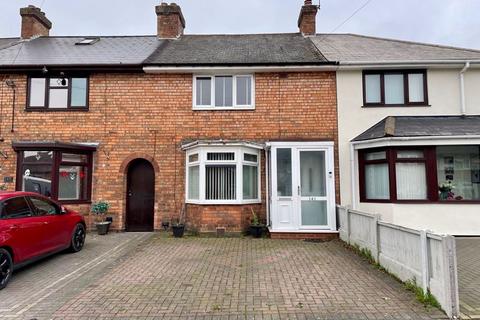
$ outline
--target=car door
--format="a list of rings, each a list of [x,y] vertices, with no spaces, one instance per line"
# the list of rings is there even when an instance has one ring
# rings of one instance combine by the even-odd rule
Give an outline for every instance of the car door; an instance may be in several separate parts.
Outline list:
[[[41,219],[35,215],[28,202],[24,196],[5,199],[2,204],[2,219],[5,219],[7,227],[7,231],[10,245],[12,246],[16,257],[15,261],[16,263],[31,259],[45,252],[43,238],[45,225]]]
[[[28,197],[36,215],[41,218],[44,224],[43,229],[46,252],[54,251],[63,248],[69,243],[70,237],[70,232],[64,221],[65,219],[61,212],[61,208],[53,202],[45,198],[37,196]]]

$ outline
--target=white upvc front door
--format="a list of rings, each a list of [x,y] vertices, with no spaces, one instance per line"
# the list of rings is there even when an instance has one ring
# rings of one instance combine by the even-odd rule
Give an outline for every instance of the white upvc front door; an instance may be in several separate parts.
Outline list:
[[[334,157],[332,142],[271,142],[270,146],[271,184],[270,209],[271,231],[285,232],[306,231],[336,231],[335,206]]]

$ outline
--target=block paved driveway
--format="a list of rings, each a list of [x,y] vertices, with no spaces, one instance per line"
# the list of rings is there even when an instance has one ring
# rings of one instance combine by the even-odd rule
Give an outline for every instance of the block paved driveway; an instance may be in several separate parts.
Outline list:
[[[457,256],[457,262],[459,285],[459,290],[461,318],[464,319],[480,319],[480,238],[456,238]]]
[[[404,290],[401,284],[373,267],[342,246],[341,242],[315,243],[299,241],[239,238],[195,238],[173,239],[160,234],[113,234],[103,238],[90,237],[83,252],[75,255],[61,254],[16,273],[10,287],[0,292],[0,318],[11,319],[251,319],[445,319],[444,314],[436,309],[427,309],[417,302],[413,294]]]

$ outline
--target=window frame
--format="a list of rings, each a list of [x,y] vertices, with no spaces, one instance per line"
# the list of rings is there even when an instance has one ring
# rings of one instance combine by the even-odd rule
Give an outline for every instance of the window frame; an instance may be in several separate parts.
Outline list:
[[[426,69],[410,69],[406,70],[363,70],[362,75],[363,107],[429,107],[428,90],[428,77]],[[391,75],[403,75],[404,104],[385,104],[385,75]],[[409,84],[408,75],[411,74],[423,74],[423,78],[424,102],[410,102],[409,91]],[[375,103],[367,102],[366,81],[366,75],[380,75],[380,103]]]
[[[231,205],[254,204],[261,203],[261,150],[250,147],[240,146],[224,146],[220,147],[212,146],[199,146],[186,151],[185,186],[185,201],[190,204],[211,205]],[[206,166],[225,165],[231,166],[234,165],[236,169],[236,200],[206,200]],[[257,199],[243,199],[243,165],[253,166],[257,166]],[[189,167],[199,166],[199,199],[189,199]],[[218,153],[231,152],[235,154],[235,160],[207,160],[207,154],[212,152]],[[244,154],[253,154],[257,155],[257,162],[245,161]],[[194,154],[198,154],[198,161],[193,162],[189,162],[189,157]]]
[[[22,191],[23,183],[23,176],[24,154],[25,151],[49,151],[53,152],[53,159],[51,165],[51,197],[47,197],[61,204],[90,204],[92,196],[93,170],[93,154],[96,150],[96,147],[84,146],[78,146],[74,147],[66,145],[64,146],[60,146],[54,143],[50,144],[27,144],[20,146],[14,146],[14,149],[17,153],[17,163],[16,186],[16,191]],[[59,190],[60,168],[62,166],[84,166],[87,170],[87,174],[85,177],[87,186],[85,198],[74,200],[58,200]],[[86,161],[82,163],[78,162],[70,162],[62,161],[62,154],[77,154],[86,156]]]
[[[402,146],[400,147],[387,147],[362,149],[358,151],[358,162],[360,202],[371,203],[426,203],[439,202],[436,162],[436,151],[435,147],[424,146]],[[424,163],[426,170],[426,177],[427,199],[406,199],[402,200],[397,198],[396,167],[396,163]],[[389,181],[389,199],[368,199],[366,196],[366,187],[365,166],[371,164],[383,164],[388,163]],[[423,158],[398,158],[397,152],[406,150],[422,151],[424,155]],[[365,157],[367,153],[386,151],[386,159],[374,160],[366,160]]]
[[[204,74],[206,75],[199,74],[193,75],[192,109],[195,111],[207,110],[212,111],[219,110],[217,111],[242,110],[255,110],[255,74],[247,74],[241,73],[239,74]],[[232,77],[232,106],[216,106],[215,99],[215,77]],[[239,105],[237,102],[237,77],[250,77],[251,81],[251,105]],[[210,78],[211,82],[211,98],[210,105],[197,105],[197,78]]]
[[[53,108],[49,107],[49,96],[50,90],[57,90],[61,88],[50,85],[50,80],[53,79],[62,77],[61,75],[56,75],[44,76],[36,74],[28,75],[27,85],[26,104],[25,110],[28,111],[53,112],[78,111],[88,111],[89,109],[90,83],[90,79],[89,75],[83,74],[71,74],[64,77],[68,81],[67,90],[67,107],[63,108]],[[86,106],[71,106],[72,96],[72,79],[81,78],[86,79]],[[45,79],[45,87],[44,106],[30,106],[31,86],[32,79]]]

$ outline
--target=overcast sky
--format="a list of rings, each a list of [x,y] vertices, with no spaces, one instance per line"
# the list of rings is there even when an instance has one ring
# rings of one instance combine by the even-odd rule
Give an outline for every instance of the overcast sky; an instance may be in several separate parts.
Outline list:
[[[473,48],[480,49],[480,0],[372,0],[366,7],[335,32],[342,33],[355,33],[376,36]],[[161,0],[0,0],[0,37],[17,37],[20,33],[20,25],[19,8],[31,4],[39,6],[43,3],[42,8],[53,23],[52,35],[147,35],[156,33],[156,21],[154,8]],[[298,13],[304,0],[176,0],[183,10],[187,25],[186,33],[194,34],[207,33],[263,33],[296,32]],[[329,33],[363,4],[366,0],[322,0],[320,12],[317,19],[317,32]]]

